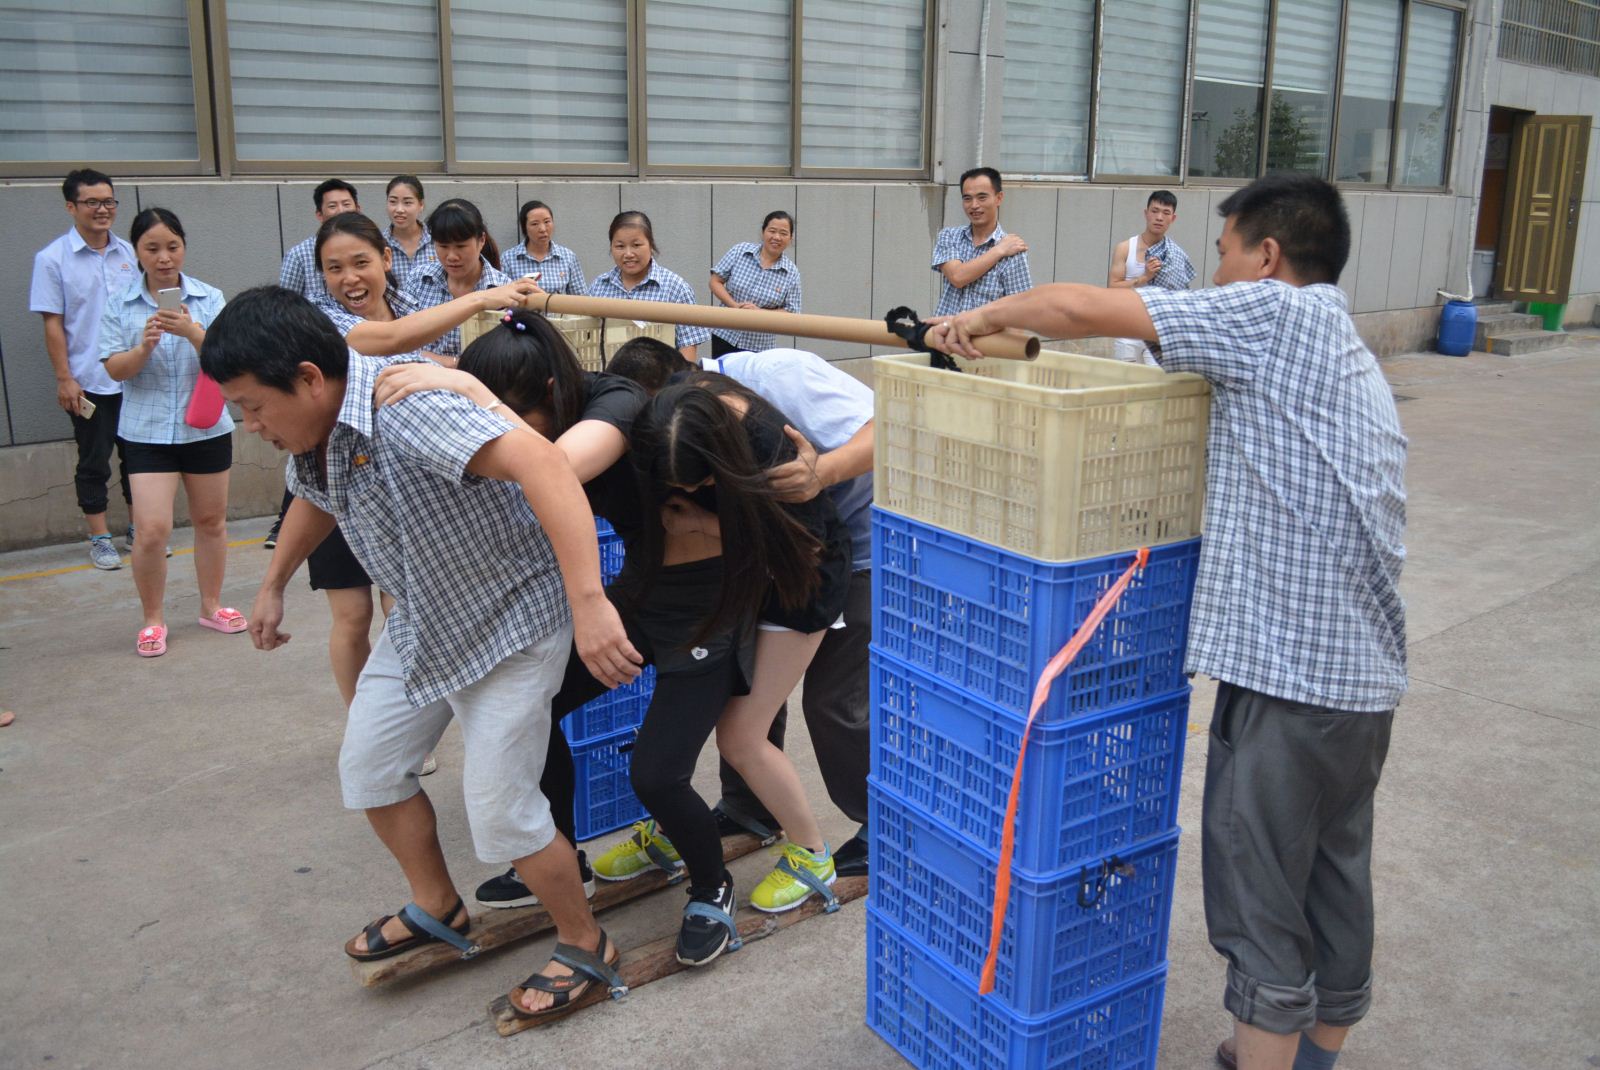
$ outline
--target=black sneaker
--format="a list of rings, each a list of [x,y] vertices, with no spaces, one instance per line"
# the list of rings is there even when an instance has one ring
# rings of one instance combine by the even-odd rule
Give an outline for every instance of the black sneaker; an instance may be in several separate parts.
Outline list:
[[[752,834],[757,836],[765,847],[774,843],[783,834],[775,819],[768,816],[765,820],[737,818],[724,811],[720,805],[713,810],[719,836],[724,837],[745,834]]]
[[[690,966],[703,966],[709,964],[726,951],[736,950],[740,946],[731,919],[737,904],[731,875],[725,871],[722,885],[713,893],[698,893],[690,888],[690,905],[686,910],[676,947],[676,957],[680,963]],[[697,904],[718,912],[730,919],[726,923],[720,918],[697,912],[691,913]]]
[[[274,549],[277,545],[282,521],[281,515],[273,524],[263,541],[263,548],[270,550]]]
[[[489,908],[511,908],[537,905],[540,901],[522,881],[513,866],[503,874],[482,883],[475,892],[475,898],[479,905]],[[578,857],[580,874],[586,898],[593,898],[596,889],[595,878],[584,851],[578,850]]]
[[[833,857],[837,876],[842,877],[864,876],[869,874],[869,848],[864,825],[853,837],[835,850]]]

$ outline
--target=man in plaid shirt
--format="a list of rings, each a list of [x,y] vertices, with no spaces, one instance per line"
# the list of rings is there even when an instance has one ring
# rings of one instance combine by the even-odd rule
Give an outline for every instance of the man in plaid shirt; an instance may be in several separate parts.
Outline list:
[[[377,409],[372,395],[378,372],[391,361],[349,351],[333,324],[302,297],[279,287],[262,287],[240,295],[208,329],[201,365],[243,413],[244,427],[292,454],[289,481],[295,496],[255,605],[262,616],[251,634],[258,648],[271,651],[291,638],[280,629],[285,583],[337,522],[359,562],[397,602],[359,680],[339,758],[345,806],[362,810],[407,877],[414,901],[396,915],[382,917],[344,945],[348,955],[364,962],[438,939],[467,949],[468,915],[446,866],[431,806],[416,777],[451,719],[460,722],[466,754],[462,782],[474,845],[484,862],[511,863],[554,918],[565,959],[614,962],[616,955],[588,909],[574,847],[559,834],[539,785],[550,731],[550,708],[573,646],[593,674],[612,687],[636,677],[641,660],[603,591],[593,517],[578,478],[552,442],[513,427],[501,414],[446,391],[425,391]],[[525,995],[534,1012],[550,1007],[547,989]],[[550,979],[573,971],[554,959],[543,971]]]
[[[970,220],[966,227],[948,227],[939,231],[930,266],[942,276],[940,298],[934,314],[949,315],[966,311],[1008,295],[1026,291],[1033,285],[1027,258],[1027,244],[1020,236],[1007,233],[999,223],[999,213],[1004,197],[1001,176],[994,168],[977,167],[962,174],[959,185],[963,210]]]
[[[290,248],[283,258],[278,285],[302,294],[316,304],[331,301],[315,253],[316,236],[314,231],[311,236]],[[341,179],[333,178],[321,183],[312,191],[318,225],[337,214],[360,211],[356,187]]]
[[[1157,190],[1148,197],[1144,214],[1146,229],[1114,247],[1107,286],[1114,289],[1155,286],[1171,290],[1187,289],[1197,272],[1185,252],[1167,232],[1177,217],[1177,197],[1168,190]],[[1155,364],[1154,356],[1142,340],[1118,338],[1116,357],[1125,361]]]
[[[1397,587],[1403,559],[1405,441],[1388,384],[1350,319],[1337,280],[1348,258],[1351,232],[1342,200],[1332,185],[1309,175],[1276,173],[1226,198],[1215,289],[1192,291],[1144,287],[1127,292],[1074,285],[1049,286],[961,315],[929,332],[933,345],[972,357],[971,337],[1017,326],[1052,337],[1125,336],[1150,341],[1164,369],[1200,373],[1212,383],[1205,526],[1186,668],[1220,681],[1210,734],[1202,827],[1204,896],[1210,940],[1229,962],[1224,1004],[1236,1019],[1234,1039],[1218,1048],[1221,1062],[1253,1070],[1330,1070],[1348,1031],[1370,1008],[1373,913],[1370,867],[1373,797],[1388,747],[1394,709],[1406,687],[1405,613]]]

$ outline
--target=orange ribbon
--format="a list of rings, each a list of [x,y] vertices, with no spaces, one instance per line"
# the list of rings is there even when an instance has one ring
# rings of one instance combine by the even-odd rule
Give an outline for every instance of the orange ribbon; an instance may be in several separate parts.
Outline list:
[[[1076,657],[1120,598],[1134,577],[1147,563],[1150,550],[1146,547],[1138,550],[1134,561],[1097,603],[1086,619],[1069,641],[1047,664],[1036,686],[1029,714],[1023,732],[1006,808],[997,875],[990,940],[980,979],[979,995],[993,992],[1003,926],[1008,906],[1011,863],[1014,849],[1015,825],[1024,762],[1030,731],[1036,717],[1048,699],[1053,682]]]

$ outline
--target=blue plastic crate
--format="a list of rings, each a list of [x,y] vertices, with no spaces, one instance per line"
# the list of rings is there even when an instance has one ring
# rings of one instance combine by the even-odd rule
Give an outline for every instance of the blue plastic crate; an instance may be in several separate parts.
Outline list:
[[[1188,684],[1158,698],[1057,723],[1035,723],[1030,739],[1018,808],[1013,864],[1034,874],[1050,874],[1152,839],[1175,828],[1190,696]],[[873,648],[871,669],[872,775],[880,784],[989,852],[998,852],[1006,805],[1025,721]]]
[[[653,695],[656,674],[654,665],[646,667],[634,682],[612,690],[573,711],[562,719],[561,726],[570,744],[574,746],[611,736],[624,731],[635,730],[641,725]]]
[[[630,764],[636,733],[628,731],[613,736],[572,747],[576,773],[575,815],[577,840],[583,842],[627,826],[646,817],[648,813],[634,794],[630,780]]]
[[[976,986],[925,954],[914,939],[888,919],[869,900],[867,930],[867,1024],[919,1070],[967,1070],[997,1068],[1009,1070],[1155,1070],[1166,974],[1165,965],[1124,985],[1046,1017],[1021,1016],[990,997],[979,997]]]
[[[625,548],[621,537],[602,517],[594,517],[599,545],[602,583],[609,584],[620,572],[625,558]]]
[[[1056,564],[1038,561],[874,508],[873,571],[874,641],[890,654],[1013,713],[1025,716],[1044,666],[1072,636],[1100,598],[1135,559],[1132,552]],[[1055,683],[1041,718],[1053,722],[1168,694],[1184,684],[1183,666],[1200,539],[1153,547],[1145,569],[1131,583],[1088,644]]]
[[[1166,958],[1179,833],[1171,831],[1153,842],[1039,878],[1014,868],[996,975],[995,998],[1022,1015],[1044,1015],[1088,999],[1159,966]],[[934,957],[976,984],[988,950],[998,858],[982,852],[878,785],[870,786],[871,903]]]

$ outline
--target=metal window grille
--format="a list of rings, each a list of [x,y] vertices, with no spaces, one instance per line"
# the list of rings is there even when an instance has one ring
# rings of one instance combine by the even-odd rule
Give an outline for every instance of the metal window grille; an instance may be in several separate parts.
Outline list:
[[[1600,77],[1600,3],[1595,0],[1506,0],[1500,27],[1498,54],[1501,59]]]

